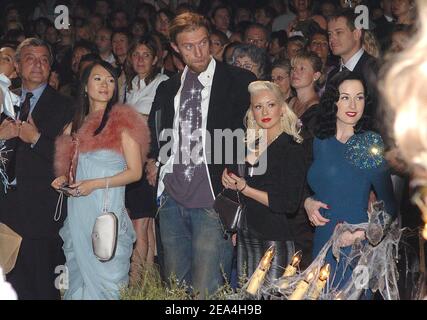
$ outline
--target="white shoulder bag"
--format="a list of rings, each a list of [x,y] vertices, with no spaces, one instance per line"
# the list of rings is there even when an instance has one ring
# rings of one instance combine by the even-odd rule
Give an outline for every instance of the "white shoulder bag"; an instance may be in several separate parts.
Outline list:
[[[104,201],[102,214],[96,218],[92,233],[92,241],[93,251],[95,255],[101,262],[105,262],[110,261],[114,257],[117,245],[118,223],[118,219],[115,213],[111,212],[108,212],[108,198],[109,180],[107,179],[106,183],[106,187],[104,193]]]

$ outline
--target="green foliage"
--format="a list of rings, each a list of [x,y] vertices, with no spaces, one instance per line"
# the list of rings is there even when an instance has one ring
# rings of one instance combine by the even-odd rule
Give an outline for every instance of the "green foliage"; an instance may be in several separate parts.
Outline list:
[[[191,300],[196,298],[196,295],[192,293],[191,287],[188,286],[184,283],[179,283],[176,277],[172,275],[169,279],[169,283],[165,283],[161,278],[157,265],[147,265],[140,269],[140,280],[127,288],[121,289],[121,300]],[[229,282],[225,280],[225,284],[219,288],[216,292],[211,295],[206,295],[208,300],[221,300],[240,299],[244,297],[244,293],[241,289],[233,290]],[[248,281],[245,275],[239,279],[240,287],[241,287]],[[226,279],[225,274],[223,279]]]
[[[169,286],[162,280],[157,266],[154,265],[150,266],[146,265],[142,270],[140,280],[127,288],[122,289],[121,294],[121,299],[124,300],[186,300],[191,299],[190,290],[185,284],[179,284],[176,277],[172,276],[169,280],[170,284]]]

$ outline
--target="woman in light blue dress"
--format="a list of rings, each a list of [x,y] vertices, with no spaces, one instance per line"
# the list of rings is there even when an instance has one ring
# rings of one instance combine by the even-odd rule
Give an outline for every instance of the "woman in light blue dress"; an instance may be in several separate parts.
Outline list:
[[[133,227],[125,208],[125,185],[140,180],[149,142],[149,135],[146,123],[142,116],[128,106],[116,105],[118,94],[117,78],[111,65],[102,61],[88,66],[82,77],[80,102],[77,108],[75,118],[56,143],[55,162],[56,178],[51,185],[56,189],[70,183],[71,195],[68,199],[68,215],[60,234],[64,242],[63,246],[68,274],[68,286],[64,294],[64,299],[120,299],[120,289],[128,285],[128,274],[135,235]],[[114,212],[118,219],[117,247],[113,258],[106,262],[100,262],[93,252],[91,235],[96,218],[102,214],[104,203],[108,212]],[[72,167],[76,167],[75,181],[69,181],[73,175]]]

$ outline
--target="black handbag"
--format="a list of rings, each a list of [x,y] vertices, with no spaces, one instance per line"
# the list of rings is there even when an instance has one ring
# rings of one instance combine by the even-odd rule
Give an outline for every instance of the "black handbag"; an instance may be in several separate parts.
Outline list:
[[[243,210],[243,206],[240,202],[239,192],[237,192],[238,202],[232,200],[223,194],[224,190],[219,194],[218,194],[216,198],[213,206],[214,210],[218,213],[221,224],[225,233],[233,233],[237,232],[238,227],[239,227],[242,216]]]
[[[218,213],[221,224],[223,228],[225,234],[230,233],[235,233],[241,225],[242,221],[242,217],[244,213],[244,206],[240,200],[240,192],[237,191],[237,198],[238,202],[231,199],[224,195],[225,188],[217,196],[213,206],[214,210]],[[238,172],[239,176],[244,177],[245,165],[241,164],[238,167]]]

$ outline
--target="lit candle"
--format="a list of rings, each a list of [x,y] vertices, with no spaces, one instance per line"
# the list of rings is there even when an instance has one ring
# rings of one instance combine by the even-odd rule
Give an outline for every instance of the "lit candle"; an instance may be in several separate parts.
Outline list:
[[[314,272],[312,271],[310,271],[304,280],[302,280],[297,284],[296,288],[289,298],[287,299],[290,300],[302,300],[304,297],[310,285],[310,283],[314,277]]]
[[[315,284],[314,288],[310,294],[309,299],[313,300],[317,300],[319,297],[322,291],[325,286],[330,273],[330,266],[331,265],[327,264],[321,268],[319,273],[319,277]]]
[[[282,277],[285,278],[290,277],[296,274],[297,268],[301,260],[302,256],[302,251],[297,251],[293,256],[291,262],[286,268]],[[282,289],[286,289],[289,285],[288,279],[283,279],[283,280],[279,286]]]
[[[251,277],[246,291],[250,294],[255,296],[261,284],[263,283],[265,276],[271,265],[271,262],[274,256],[274,246],[271,246],[266,252],[260,262],[257,268]]]
[[[287,266],[283,275],[283,277],[288,277],[292,276],[296,273],[297,269],[302,257],[302,251],[297,251],[293,256],[290,265]]]
[[[427,224],[425,224],[422,232],[422,235],[425,240],[427,240]]]

